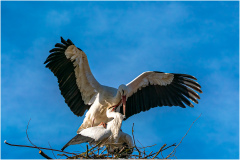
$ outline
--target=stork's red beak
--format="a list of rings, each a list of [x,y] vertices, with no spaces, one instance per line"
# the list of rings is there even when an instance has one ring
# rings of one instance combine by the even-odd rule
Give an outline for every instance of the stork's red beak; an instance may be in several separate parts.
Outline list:
[[[126,108],[126,96],[122,96],[122,100],[123,108],[123,112],[124,116],[125,114],[126,110],[125,112]]]

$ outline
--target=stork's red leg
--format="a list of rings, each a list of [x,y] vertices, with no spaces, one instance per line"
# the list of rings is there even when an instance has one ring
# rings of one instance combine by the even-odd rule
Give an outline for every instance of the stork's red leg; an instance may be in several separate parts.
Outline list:
[[[94,117],[93,119],[92,123],[92,127],[93,127],[95,119]]]
[[[126,110],[125,112],[126,108],[126,96],[122,96],[123,109],[123,113],[125,116],[125,114]]]

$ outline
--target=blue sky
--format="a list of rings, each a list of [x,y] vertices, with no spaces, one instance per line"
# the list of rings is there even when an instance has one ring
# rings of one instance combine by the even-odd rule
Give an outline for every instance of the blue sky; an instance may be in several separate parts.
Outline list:
[[[230,159],[239,157],[239,8],[239,2],[1,2],[1,117],[1,159],[15,159],[42,158],[36,149],[21,148],[8,146],[2,142],[6,139],[9,143],[29,145],[25,132],[30,117],[29,136],[32,142],[38,146],[48,147],[48,141],[53,148],[59,149],[75,135],[77,129],[83,121],[83,117],[76,117],[67,106],[59,91],[56,77],[46,68],[43,63],[49,54],[49,50],[53,48],[55,43],[60,42],[60,36],[71,39],[75,45],[82,49],[88,56],[90,67],[95,77],[101,84],[116,87],[122,84],[126,84],[145,71],[160,71],[172,73],[185,73],[195,76],[202,87],[203,93],[199,102],[194,108],[166,107],[158,107],[131,117],[122,126],[123,131],[131,134],[132,123],[135,123],[135,138],[141,142],[144,146],[158,144],[152,150],[157,151],[165,142],[169,145],[179,142],[195,119],[202,114],[178,148],[176,154],[177,158],[185,159],[190,158]],[[80,145],[68,147],[67,151],[83,150]],[[52,157],[51,152],[45,152]]]

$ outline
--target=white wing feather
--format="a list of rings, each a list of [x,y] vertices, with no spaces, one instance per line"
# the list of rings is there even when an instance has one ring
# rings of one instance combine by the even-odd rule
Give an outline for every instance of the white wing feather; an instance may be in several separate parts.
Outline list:
[[[111,130],[108,130],[106,129],[102,126],[95,126],[97,127],[92,127],[82,130],[79,134],[83,135],[84,136],[92,138],[96,141],[100,141],[104,139],[109,137],[111,134]]]
[[[99,89],[100,91],[101,86],[95,78],[91,72],[88,62],[86,54],[82,51],[78,49],[75,45],[72,45],[68,47],[65,52],[66,57],[72,61],[75,67],[75,74],[77,81],[76,79],[77,84],[82,96],[84,103],[89,105],[93,103],[98,92]]]
[[[158,85],[165,86],[169,84],[173,81],[174,75],[170,73],[164,73],[148,71],[149,72],[144,72],[129,83],[126,85],[128,90],[127,97],[130,97],[132,94],[137,92],[137,90],[141,90],[141,88],[143,88],[149,85],[149,84],[154,85]]]

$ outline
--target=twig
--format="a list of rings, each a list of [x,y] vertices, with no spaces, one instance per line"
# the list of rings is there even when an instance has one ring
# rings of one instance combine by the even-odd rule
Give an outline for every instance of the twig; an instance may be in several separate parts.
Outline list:
[[[156,145],[156,144],[153,145],[140,148],[142,147],[138,147],[141,149],[152,147]]]
[[[120,154],[122,151],[123,153],[123,151],[126,147],[125,145],[118,153]]]
[[[103,152],[106,151],[107,148],[105,146],[105,148],[100,154],[101,156]]]
[[[131,155],[137,157],[141,157],[141,155]]]
[[[182,141],[188,133],[195,122],[200,118],[202,113],[201,113],[198,118],[194,121],[193,122],[186,133],[182,138],[178,145],[174,148],[172,152],[166,157],[166,159],[170,157],[175,150],[182,142]]]
[[[88,145],[86,145],[87,150],[86,153],[86,157],[88,158],[89,157],[88,154]]]
[[[153,160],[156,156],[157,158],[157,156],[162,150],[166,145],[165,143],[159,150],[156,155],[152,158]]]
[[[94,154],[97,150],[98,152],[99,147],[98,149],[92,151],[88,154],[90,155]]]
[[[176,143],[173,144],[163,149],[162,150],[161,155],[164,160],[163,151],[171,147],[176,146]]]
[[[146,159],[146,158],[151,156],[152,151],[153,152],[152,150],[149,154],[142,158],[145,159]]]
[[[164,160],[163,152],[161,152],[161,155]]]
[[[11,146],[24,147],[33,148],[42,149],[55,151],[59,152],[63,152],[64,153],[77,155],[78,154],[67,152],[60,150],[53,149],[41,147],[32,146],[22,145],[11,144],[9,143],[5,140],[4,143]]]
[[[79,145],[86,151],[84,147],[80,144]]]
[[[173,156],[177,159],[176,155],[174,154]]]
[[[57,159],[53,151],[52,152],[52,153],[55,158],[56,159]],[[52,148],[49,142],[48,143],[49,145],[51,149],[52,149]]]
[[[34,146],[40,150],[36,145],[32,143],[28,135],[28,132],[27,134],[29,123],[30,125],[31,117],[30,120],[29,119],[26,131],[26,135],[29,142]]]
[[[89,151],[88,150],[87,151],[80,154],[78,156],[81,156],[84,157],[85,154],[88,154],[88,152],[92,151],[94,148],[98,147],[99,145],[101,145],[102,141],[100,141],[98,144],[91,148]],[[104,141],[105,142],[105,141]],[[88,148],[87,149],[88,149]]]
[[[107,158],[109,155],[109,145],[106,146],[107,150]]]
[[[65,154],[56,154],[59,156],[64,156],[68,158],[69,156]]]
[[[139,154],[140,156],[141,154],[141,153],[137,147],[135,142],[134,133],[133,135],[134,129],[133,131],[134,126],[134,122],[132,128],[132,134],[134,142],[135,147]]]
[[[49,159],[53,159],[51,158],[42,151],[40,149],[39,154],[42,155],[44,158]]]
[[[143,147],[144,151],[143,150],[143,155],[145,158],[145,150],[144,146],[140,143],[141,142],[137,140],[141,145]]]
[[[144,158],[144,159],[154,155],[158,152],[156,152],[152,154],[151,155],[152,151],[150,154],[145,157]]]
[[[176,146],[176,143],[173,144],[167,147],[162,150],[163,151],[171,147]]]
[[[141,144],[141,145],[143,149],[145,147],[139,142],[141,141],[136,140]]]

